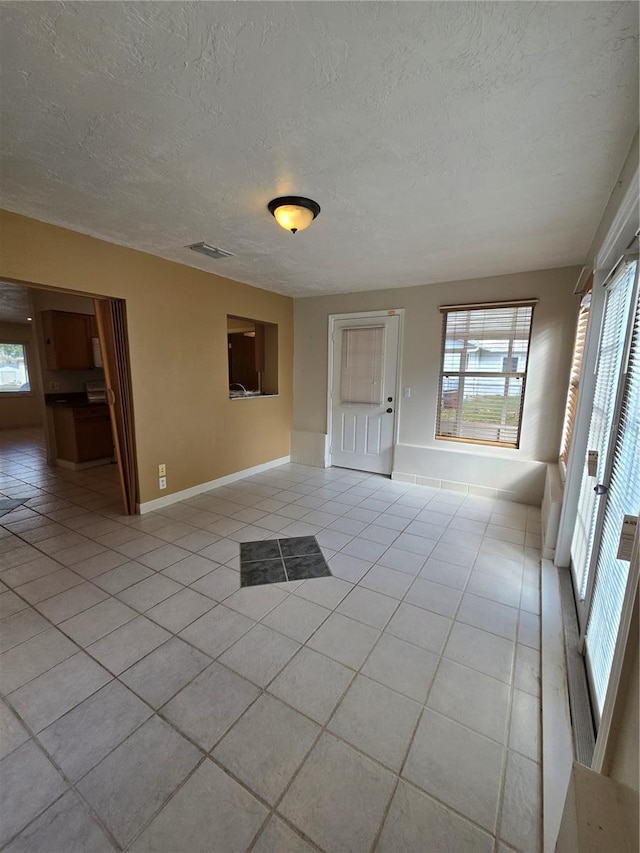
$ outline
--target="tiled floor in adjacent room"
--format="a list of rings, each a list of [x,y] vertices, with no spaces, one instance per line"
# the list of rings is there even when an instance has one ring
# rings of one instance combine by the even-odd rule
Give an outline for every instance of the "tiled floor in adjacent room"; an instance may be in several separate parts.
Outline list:
[[[27,501],[0,519],[0,692],[1,791],[0,842],[8,852],[82,853],[119,850],[285,853],[493,851],[540,850],[539,511],[534,507],[405,484],[349,470],[286,465],[140,517],[121,516],[114,467],[79,473],[46,467],[40,434],[34,431],[0,432],[0,495]],[[316,535],[334,577],[240,588],[238,543],[270,538]]]

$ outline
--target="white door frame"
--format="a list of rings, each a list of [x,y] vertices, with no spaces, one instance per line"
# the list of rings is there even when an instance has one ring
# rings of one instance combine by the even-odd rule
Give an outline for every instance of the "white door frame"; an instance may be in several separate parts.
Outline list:
[[[592,293],[591,315],[588,326],[579,394],[573,436],[567,466],[558,534],[554,562],[557,567],[571,567],[571,543],[575,524],[585,456],[587,448],[591,409],[595,388],[595,375],[600,329],[605,298],[603,284],[616,266],[621,256],[630,248],[638,226],[638,205],[640,201],[640,171],[636,169],[607,233],[594,258],[594,279]]]
[[[399,320],[398,335],[398,345],[396,375],[392,455],[392,472],[394,463],[395,448],[398,442],[399,431],[402,367],[403,338],[404,322],[404,309],[393,309],[332,314],[328,318],[328,362],[327,385],[327,436],[325,465],[330,468],[332,461],[332,416],[333,412],[332,387],[334,363],[333,346],[333,339],[336,321],[359,319],[373,319],[381,317],[398,316]]]
[[[635,317],[635,304],[638,297],[638,270],[637,267],[632,289],[629,315],[624,331],[624,349],[621,362],[620,372],[614,380],[616,384],[613,394],[614,404],[609,434],[605,439],[607,443],[605,459],[602,471],[602,484],[608,487],[612,476],[616,441],[620,425],[626,381],[627,365],[632,341]],[[584,568],[587,578],[584,600],[576,602],[580,635],[579,644],[583,650],[594,590],[595,576],[602,537],[607,500],[606,494],[596,499],[593,509],[595,520],[592,548],[588,563]],[[596,360],[596,370],[599,362],[599,351]],[[604,321],[604,311],[601,326],[601,335]],[[589,665],[586,670],[590,678]]]

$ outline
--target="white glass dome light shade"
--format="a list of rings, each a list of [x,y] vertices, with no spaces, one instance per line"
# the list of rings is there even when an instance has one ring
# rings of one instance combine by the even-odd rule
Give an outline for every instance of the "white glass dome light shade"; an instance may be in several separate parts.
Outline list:
[[[294,233],[305,230],[310,225],[314,218],[312,211],[306,208],[295,205],[283,205],[275,209],[274,215],[278,223],[281,227]]]
[[[312,200],[300,197],[283,197],[270,201],[268,208],[280,226],[284,229],[290,231],[294,234],[307,228],[320,212],[320,206]]]

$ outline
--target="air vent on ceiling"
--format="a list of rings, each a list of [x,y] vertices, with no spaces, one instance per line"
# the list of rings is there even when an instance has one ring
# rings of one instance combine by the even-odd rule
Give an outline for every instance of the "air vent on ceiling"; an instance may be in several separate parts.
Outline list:
[[[192,244],[187,247],[194,251],[202,254],[214,259],[221,259],[229,257],[233,257],[233,254],[204,242],[200,242],[198,243]]]

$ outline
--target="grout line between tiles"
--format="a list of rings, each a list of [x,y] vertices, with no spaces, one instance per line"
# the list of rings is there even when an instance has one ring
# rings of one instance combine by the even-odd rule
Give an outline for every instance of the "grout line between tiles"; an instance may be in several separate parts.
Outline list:
[[[396,601],[396,606],[387,620],[384,627],[381,629],[377,629],[379,632],[378,639],[366,657],[364,662],[361,665],[358,671],[359,672],[373,650],[379,639],[382,635],[381,631],[388,626],[389,622],[390,621],[400,605],[402,603],[406,600],[406,597],[409,593],[411,589],[414,585],[419,576],[418,574],[411,577],[413,577],[413,578],[409,586],[401,599],[394,599],[392,600]],[[325,726],[322,727],[321,732],[318,736],[319,737],[322,732],[326,730],[327,726],[330,722],[334,715],[348,689],[349,689],[357,675],[357,672],[354,671],[351,679],[348,686],[345,689],[345,690],[334,706],[334,709],[328,720],[326,721]],[[508,713],[511,713],[511,706],[513,698],[513,694],[514,688],[513,681],[515,662],[515,650],[517,650],[517,632],[516,635],[516,639],[514,643],[514,655],[512,658],[511,684],[510,687],[510,712]],[[427,698],[425,700],[425,706],[428,701],[431,690],[433,686],[433,683],[437,674],[438,669],[440,666],[442,658],[442,651],[444,651],[444,645],[443,643],[441,654],[437,657],[439,657],[438,666],[435,672],[434,671],[434,676],[432,681],[429,687],[429,690],[427,694]],[[423,709],[421,712],[413,734],[409,742],[403,763],[403,767],[404,767],[404,763],[406,762],[406,758],[411,747],[413,740],[415,736],[415,731],[417,731],[417,727],[424,711],[424,707],[423,705]],[[353,745],[349,744],[350,747],[360,754],[364,755],[368,760],[373,761],[377,764],[380,764],[381,767],[384,767],[387,772],[392,772],[394,771],[389,771],[389,768],[387,768],[383,765],[378,762],[373,758],[360,750],[356,747],[353,747]],[[268,822],[269,816],[268,816],[263,825],[258,831],[254,838],[254,839],[251,843],[252,847],[256,842],[257,841]],[[269,685],[272,683],[273,679],[277,678],[279,673],[276,673],[273,677],[272,681],[267,685],[266,684],[265,688],[261,688],[259,693],[255,701],[268,690]],[[306,756],[305,756],[300,765],[292,777],[289,783],[289,787],[293,782],[293,781],[297,776],[301,768],[306,760]],[[392,792],[387,805],[387,810],[385,811],[385,815],[383,816],[383,820],[379,828],[378,829],[378,833],[380,831],[386,817],[387,812],[393,797],[393,792]],[[471,576],[471,571],[470,571],[465,582],[465,585],[462,591],[462,595],[465,592]],[[436,492],[435,494],[430,496],[428,501],[426,502],[422,508],[422,509],[426,509],[428,506],[429,502],[433,500],[433,499],[438,493]],[[242,716],[242,714],[232,725],[223,735],[222,737],[225,737]],[[185,779],[169,796],[169,799],[173,797],[178,789],[179,789],[186,779]],[[340,604],[340,602],[339,602],[333,607],[328,609],[331,612],[336,612]],[[267,614],[264,614],[260,619],[260,620],[251,620],[256,624],[261,624],[262,619],[264,619],[265,618]],[[212,609],[216,607],[221,602],[217,600],[211,599],[213,601],[212,608]],[[449,636],[451,630],[454,623],[454,619],[452,619],[451,622],[447,636]],[[405,492],[399,494],[394,498],[394,502],[400,499],[404,493]],[[164,719],[159,712],[152,708],[152,712],[156,714],[162,719]],[[453,809],[445,803],[446,808],[451,811],[455,813],[457,813],[455,809]],[[365,496],[361,496],[359,502],[365,501],[369,498]],[[410,518],[406,519],[407,523],[405,525],[405,529],[411,522],[412,520],[413,519]],[[80,650],[84,651],[86,652],[87,651],[78,645],[80,644],[77,643],[71,638],[74,643],[74,645],[79,646]],[[291,661],[292,661],[299,652],[296,652],[296,655],[284,664],[283,668]],[[296,826],[295,831],[299,834],[301,834],[305,838],[304,833],[299,832],[301,831]],[[83,581],[87,581],[85,582],[91,583],[91,580],[80,576],[82,580]],[[412,787],[416,787],[416,790],[422,790],[417,786],[413,786],[413,784],[408,782],[405,780],[406,783],[411,785]],[[162,643],[161,646],[155,647],[157,648],[152,650],[147,654],[151,654],[163,645]],[[270,814],[271,814],[275,813],[276,809],[276,805],[271,809]],[[68,566],[64,566],[64,564],[59,564],[61,565],[65,568],[67,568],[71,571],[73,571],[73,568]],[[507,743],[504,747],[505,752],[505,756],[508,750],[508,741]],[[192,587],[182,584],[183,589],[189,589]],[[321,483],[317,488],[321,489],[326,488]],[[456,607],[455,615],[457,615],[459,608],[460,604],[459,602],[457,609]],[[381,516],[379,516],[373,521],[368,523],[370,524],[374,523]],[[386,550],[388,550],[388,547],[393,547],[393,543],[391,543],[383,553],[386,553]],[[351,589],[354,589],[358,584],[353,585],[352,583],[351,585]],[[176,730],[180,732],[180,733],[184,738],[184,734],[179,730],[181,729],[176,728]],[[309,751],[314,748],[313,747],[316,742],[317,744],[317,738],[313,745],[311,746]],[[41,514],[41,518],[49,518],[48,516],[44,515]],[[171,632],[172,636],[178,636],[172,630]],[[153,621],[152,617],[145,616],[145,618],[149,619]],[[347,742],[338,737],[338,740],[346,743]],[[504,780],[504,772],[501,781],[503,785]],[[244,788],[245,786],[248,790],[252,790],[242,783]],[[519,623],[520,618],[520,614],[519,612],[518,619],[518,625]],[[33,605],[29,605],[28,601],[26,606],[33,607]],[[139,661],[137,661],[131,666],[135,666]],[[426,608],[421,608],[423,609],[427,612],[433,612],[431,611],[427,611]],[[146,654],[144,657],[139,660],[144,660],[144,658],[148,656]],[[418,508],[418,515],[422,510]],[[104,515],[105,520],[110,517],[105,515],[105,517]],[[70,518],[68,522],[72,523],[72,518]],[[297,711],[297,713],[302,713],[297,709],[293,709]],[[155,570],[151,570],[156,571],[156,575],[161,573]],[[352,507],[358,505],[356,504],[351,504]],[[397,777],[399,780],[400,776],[398,772]],[[467,821],[468,820],[470,819],[463,815]],[[172,544],[171,542],[167,542],[164,544]],[[59,627],[53,623],[53,627]],[[319,625],[317,629],[316,627],[316,631],[319,630],[320,626]],[[304,643],[306,644],[310,638],[306,638],[308,639]],[[223,650],[220,654],[222,654],[227,650]],[[228,772],[225,768],[224,773],[229,773]],[[416,645],[410,642],[405,640],[403,641],[408,642],[414,645]],[[306,492],[311,494],[314,490],[312,488],[312,492]],[[335,498],[328,498],[328,500],[332,500]],[[30,510],[34,512],[38,510],[31,510],[31,508],[29,508]],[[459,509],[462,504],[461,504],[457,506]],[[92,584],[95,587],[99,589],[95,584]],[[310,512],[314,512],[316,510],[310,510]],[[28,543],[30,547],[34,547],[29,543]],[[289,592],[287,597],[291,594],[293,593]],[[462,601],[462,596],[461,594],[460,602]],[[360,620],[356,619],[354,621],[358,622]],[[336,737],[336,735],[332,734],[332,737]],[[255,792],[251,792],[254,796],[255,796]],[[433,797],[433,799],[437,800],[437,797]],[[164,804],[160,807],[160,808],[164,808]],[[285,818],[285,823],[289,823]],[[478,553],[478,552],[479,548],[476,553],[476,558]],[[200,673],[193,677],[196,678]],[[28,562],[31,560],[27,560],[23,562]],[[187,683],[190,684],[193,679]],[[284,792],[281,797],[281,800],[284,795]],[[180,629],[180,630],[184,630],[184,627]],[[90,653],[86,653],[91,657]],[[72,530],[73,529],[69,527],[68,529]],[[193,621],[196,621],[199,616]],[[184,689],[184,687],[183,686],[180,690]],[[451,517],[454,519],[455,515]],[[63,630],[60,632],[64,634]],[[326,618],[331,614],[329,613]],[[295,504],[295,501],[291,502]],[[347,507],[350,504],[346,504]],[[169,521],[170,524],[173,521]],[[279,538],[277,536],[277,534],[275,538]],[[281,549],[280,547],[280,551],[282,555]],[[55,557],[51,558],[55,560]],[[285,566],[285,572],[286,570],[286,564]],[[15,589],[11,590],[15,592]],[[386,594],[384,593],[380,593],[384,595]],[[166,642],[168,642],[169,638],[168,638]],[[237,642],[239,638],[234,642]],[[416,647],[420,648],[422,647],[418,646]],[[507,733],[507,739],[508,737],[508,731]],[[401,773],[402,771],[402,767],[400,771]],[[496,825],[499,826],[498,822]],[[230,595],[234,593],[230,593],[229,595]],[[354,487],[357,488],[357,485]],[[400,535],[400,532],[397,534]],[[354,618],[352,617],[347,617],[350,618]],[[278,630],[276,629],[271,629],[274,630]],[[63,524],[63,526],[67,526],[65,525]],[[324,528],[322,529],[326,529],[328,528]],[[13,534],[11,535],[15,535],[17,534]],[[49,555],[47,554],[47,556],[51,556]],[[22,596],[18,597],[22,598]],[[112,596],[110,597],[114,597],[116,596]],[[226,600],[226,598],[222,600]],[[287,599],[283,599],[283,601],[285,600]],[[364,623],[362,624],[366,624],[368,623]],[[184,638],[180,638],[178,639],[182,639]],[[304,645],[300,647],[304,647]],[[189,685],[185,685],[185,687],[187,686]],[[277,701],[281,701],[283,700],[279,700]],[[305,715],[303,714],[303,716],[307,716]],[[232,776],[232,774],[228,774],[230,775]],[[429,795],[427,796],[431,796],[433,795]],[[103,666],[102,664],[99,665]],[[135,694],[135,691],[131,691],[134,692]],[[197,748],[201,749],[200,747]],[[375,494],[375,492],[372,493]],[[56,562],[58,562],[57,559]],[[186,739],[189,740],[189,738]],[[349,490],[348,488],[347,491]],[[397,516],[400,517],[402,516]],[[21,540],[24,541],[26,540]],[[91,540],[94,541],[96,540]],[[283,562],[284,564],[284,559]],[[376,563],[377,565],[377,560]],[[367,587],[362,587],[365,588]],[[343,600],[345,599],[340,599]],[[209,612],[211,611],[206,611]],[[49,621],[51,620],[46,620]],[[160,623],[155,623],[158,624]],[[118,629],[113,629],[116,630]],[[130,689],[132,688],[127,688]],[[404,694],[399,694],[402,695]],[[74,709],[69,709],[72,710]],[[113,747],[116,748],[118,747]],[[195,768],[194,771],[195,773]],[[397,786],[397,781],[396,784]]]
[[[289,578],[287,570],[286,564],[282,550],[281,542],[280,538],[276,537],[276,542],[277,542],[284,573],[285,575],[285,582],[289,582]]]

